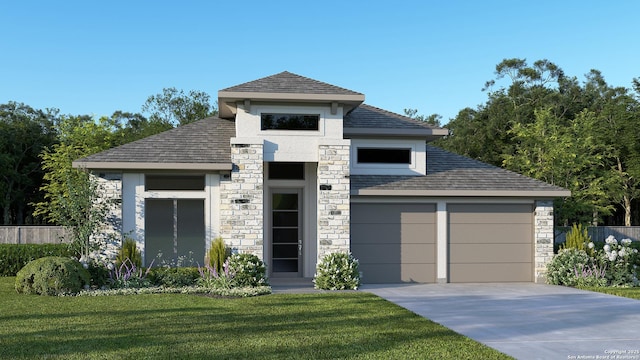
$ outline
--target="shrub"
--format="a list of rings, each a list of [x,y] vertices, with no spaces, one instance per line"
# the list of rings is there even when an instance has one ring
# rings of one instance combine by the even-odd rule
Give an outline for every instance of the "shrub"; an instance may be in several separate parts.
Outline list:
[[[223,265],[228,257],[231,255],[231,249],[228,247],[226,245],[221,237],[217,237],[213,241],[209,250],[207,253],[207,257],[206,262],[209,266],[213,268],[219,273],[223,270]]]
[[[585,227],[583,228],[582,224],[574,224],[571,229],[566,235],[566,239],[565,243],[561,247],[561,249],[572,249],[583,250],[587,251],[587,244],[591,242],[591,238],[588,234],[588,229]],[[591,250],[591,256],[593,253]]]
[[[195,285],[197,281],[200,277],[200,273],[198,272],[198,268],[190,267],[171,268],[169,267],[157,267],[150,270],[148,278],[151,283],[158,286],[171,287],[178,287],[191,286]]]
[[[552,260],[547,265],[547,271],[546,278],[548,283],[553,285],[576,286],[578,282],[576,275],[576,269],[581,269],[594,265],[593,262],[586,251],[573,248],[569,248],[559,250],[558,254],[554,256]]]
[[[608,285],[613,286],[639,286],[638,273],[638,265],[640,265],[640,258],[638,254],[638,250],[631,247],[632,240],[628,239],[622,239],[619,243],[613,236],[609,236],[606,240],[602,250],[596,260],[606,268],[606,276],[608,281]]]
[[[228,259],[228,267],[227,272],[233,274],[233,285],[236,287],[249,287],[264,286],[268,285],[268,282],[266,274],[266,267],[263,261],[259,259],[256,255],[244,253],[246,254],[233,254]]]
[[[69,293],[78,293],[84,286],[89,284],[90,279],[88,271],[84,269],[81,263],[74,259],[61,257],[44,257],[30,262],[17,273],[15,288],[18,293],[48,295],[59,295]]]
[[[91,261],[87,263],[86,268],[88,270],[90,277],[90,285],[95,288],[100,288],[109,284],[110,274],[110,270],[103,264]],[[113,266],[112,262],[109,266]]]
[[[142,259],[140,250],[137,249],[136,241],[128,237],[123,240],[122,245],[116,257],[116,268],[122,265],[125,259],[129,259],[132,264],[139,268],[142,264]]]
[[[30,262],[30,261],[47,256],[52,256],[69,257],[73,256],[74,252],[70,250],[68,244],[0,244],[0,276],[16,276],[17,272]]]
[[[223,271],[219,272],[213,267],[208,264],[203,268],[198,268],[199,273],[200,277],[198,280],[198,285],[206,288],[217,289],[230,289],[235,287],[234,278],[234,274],[229,272],[229,258],[223,265]]]
[[[339,252],[325,255],[321,261],[317,266],[313,282],[316,289],[335,290],[340,290],[351,289],[356,290],[360,284],[360,274],[358,268],[358,260],[349,253]]]

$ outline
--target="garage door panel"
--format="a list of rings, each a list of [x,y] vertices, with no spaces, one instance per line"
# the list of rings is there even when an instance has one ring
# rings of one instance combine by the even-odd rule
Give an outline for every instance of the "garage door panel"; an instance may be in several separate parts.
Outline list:
[[[457,283],[468,282],[529,282],[533,280],[532,275],[532,269],[531,264],[516,263],[514,264],[450,264],[450,270],[451,282]]]
[[[398,244],[358,244],[351,247],[352,252],[356,258],[360,259],[360,264],[371,264],[375,263],[386,264],[409,264],[424,263],[435,264],[435,253],[432,245],[426,244],[403,244],[399,247]]]
[[[452,204],[447,207],[450,213],[450,224],[466,223],[483,224],[527,224],[532,222],[532,206],[527,204]]]
[[[414,223],[435,223],[435,205],[423,204],[352,204],[351,219],[351,224],[381,224]]]
[[[450,260],[450,264],[467,263],[522,263],[531,266],[532,252],[532,248],[530,244],[450,244],[451,253]]]
[[[435,243],[435,225],[431,224],[351,224],[351,232],[357,234],[357,243],[372,243],[376,244],[381,243],[400,242],[401,235],[404,243]]]
[[[499,243],[531,243],[531,235],[533,231],[531,223],[526,224],[491,224],[487,225],[483,224],[457,224],[450,226],[450,233],[451,243],[484,243],[488,241]]]
[[[359,270],[363,273],[362,282],[370,284],[375,283],[394,283],[407,282],[430,283],[435,282],[435,266],[430,264],[361,264]]]

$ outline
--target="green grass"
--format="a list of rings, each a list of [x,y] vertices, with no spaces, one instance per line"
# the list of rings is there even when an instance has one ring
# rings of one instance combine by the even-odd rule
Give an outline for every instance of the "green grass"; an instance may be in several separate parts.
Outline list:
[[[585,287],[581,289],[597,292],[624,297],[640,300],[640,287],[630,288],[625,288],[603,287]]]
[[[280,294],[249,298],[225,299],[183,294],[166,294],[94,297],[45,297],[34,295],[18,295],[13,289],[14,277],[0,278],[0,358],[97,359],[186,359],[190,358],[241,359],[336,359],[343,358],[368,359],[505,359],[509,357],[371,294],[362,292],[344,292],[300,295]]]

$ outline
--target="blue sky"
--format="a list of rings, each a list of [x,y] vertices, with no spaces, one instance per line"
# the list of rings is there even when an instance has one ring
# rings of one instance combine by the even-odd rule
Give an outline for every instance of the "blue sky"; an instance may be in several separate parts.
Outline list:
[[[216,98],[218,90],[285,70],[364,93],[368,104],[401,113],[404,108],[417,108],[420,114],[440,113],[446,122],[465,107],[475,107],[487,99],[481,89],[485,82],[494,78],[495,66],[505,58],[548,59],[579,80],[592,68],[600,70],[610,85],[630,87],[632,79],[640,76],[640,1],[543,0],[539,1],[346,1],[188,1],[25,1],[4,1],[0,6],[0,104],[12,100],[39,108],[56,107],[64,114],[110,115],[116,110],[139,112],[148,95],[160,93],[163,87],[204,91]]]

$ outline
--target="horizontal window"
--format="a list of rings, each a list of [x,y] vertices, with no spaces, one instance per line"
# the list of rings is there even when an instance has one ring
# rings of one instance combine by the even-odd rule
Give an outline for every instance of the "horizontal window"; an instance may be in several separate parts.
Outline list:
[[[148,191],[166,191],[170,190],[185,191],[203,191],[205,187],[205,175],[145,175],[145,189]]]
[[[304,163],[292,162],[268,162],[268,178],[274,180],[304,180]]]
[[[411,148],[357,148],[357,163],[372,164],[376,163],[381,164],[411,164]]]
[[[261,130],[319,130],[319,121],[320,117],[319,115],[305,114],[286,114],[264,113],[261,116]]]

